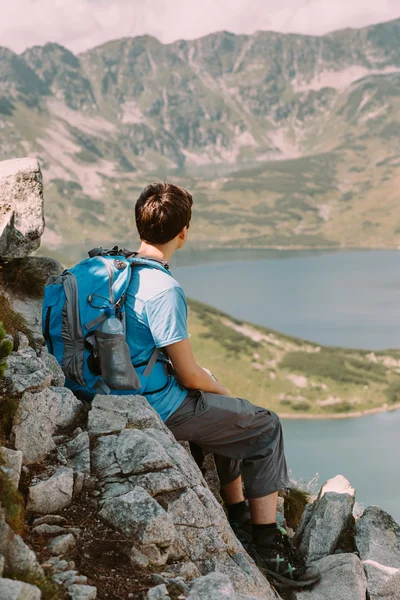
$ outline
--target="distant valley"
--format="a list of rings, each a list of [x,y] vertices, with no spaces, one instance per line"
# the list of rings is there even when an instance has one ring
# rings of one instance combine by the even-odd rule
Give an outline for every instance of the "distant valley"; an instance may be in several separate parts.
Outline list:
[[[57,254],[69,245],[135,239],[132,207],[142,187],[151,180],[167,178],[187,187],[194,193],[195,205],[191,235],[194,247],[287,248],[399,247],[400,237],[400,19],[358,30],[347,29],[319,37],[260,32],[250,36],[220,32],[192,41],[179,41],[167,46],[148,36],[111,41],[77,56],[57,44],[34,47],[19,55],[0,47],[0,160],[32,154],[40,159],[46,182],[46,233],[42,242],[46,250]]]

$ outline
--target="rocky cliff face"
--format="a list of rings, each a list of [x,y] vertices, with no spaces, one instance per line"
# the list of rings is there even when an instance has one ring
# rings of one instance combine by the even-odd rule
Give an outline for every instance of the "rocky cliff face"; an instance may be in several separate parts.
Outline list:
[[[175,439],[143,397],[96,397],[91,407],[85,407],[64,386],[64,377],[55,360],[45,350],[38,330],[32,332],[25,321],[12,310],[14,293],[3,278],[0,288],[1,318],[12,330],[13,351],[0,386],[0,435],[3,446],[0,453],[0,597],[12,600],[62,599],[143,598],[146,592],[148,600],[211,600],[223,597],[233,600],[287,598],[285,590],[272,589],[230,530],[223,508],[211,491],[191,455]],[[312,590],[297,593],[298,600],[400,600],[400,528],[388,514],[376,507],[369,507],[354,521],[354,491],[344,478],[339,477],[324,485],[318,497],[306,507],[294,538],[306,560],[318,565],[322,573],[322,582]],[[22,238],[10,226],[6,239],[16,240],[17,258],[24,254]],[[25,288],[23,302],[28,315],[32,301],[30,290]],[[39,187],[30,202],[40,210],[42,199]],[[38,258],[50,272],[56,272],[57,264]],[[12,262],[13,249],[8,241],[7,261]],[[284,524],[284,514],[277,514],[278,521]],[[32,179],[24,170],[28,188]],[[8,188],[13,189],[8,175],[5,181]],[[32,177],[36,178],[36,165],[32,165]],[[15,168],[15,177],[19,182],[19,170]]]

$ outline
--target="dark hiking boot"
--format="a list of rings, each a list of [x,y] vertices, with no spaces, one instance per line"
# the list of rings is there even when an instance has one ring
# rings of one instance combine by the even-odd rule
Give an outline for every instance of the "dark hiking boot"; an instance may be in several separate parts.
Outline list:
[[[238,539],[242,544],[246,551],[248,551],[248,547],[252,540],[252,524],[250,510],[246,510],[240,515],[239,515],[234,519],[229,520],[230,525],[235,534]]]
[[[262,544],[250,543],[248,551],[249,553],[267,578],[283,586],[294,589],[299,589],[311,586],[320,581],[320,572],[316,567],[310,566],[306,566],[291,543],[286,532],[283,528],[278,527],[271,535],[266,536]]]

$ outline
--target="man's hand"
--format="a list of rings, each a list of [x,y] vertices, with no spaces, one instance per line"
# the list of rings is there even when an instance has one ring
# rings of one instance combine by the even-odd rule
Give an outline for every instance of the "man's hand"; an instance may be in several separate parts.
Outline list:
[[[198,389],[207,392],[229,396],[228,390],[218,382],[205,370],[196,363],[191,346],[190,341],[186,339],[166,347],[166,351],[172,363],[178,379],[181,384],[188,389]]]

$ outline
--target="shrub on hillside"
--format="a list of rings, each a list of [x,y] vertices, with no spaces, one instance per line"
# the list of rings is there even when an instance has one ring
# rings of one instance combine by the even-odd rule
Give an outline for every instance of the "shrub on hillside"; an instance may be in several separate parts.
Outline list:
[[[320,352],[316,353],[310,353],[298,351],[290,352],[286,354],[280,364],[282,368],[293,370],[307,376],[315,376],[323,378],[329,378],[342,383],[348,383],[352,384],[363,385],[369,382],[384,382],[387,376],[387,372],[384,366],[346,353],[338,349],[322,348]]]

